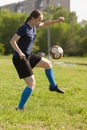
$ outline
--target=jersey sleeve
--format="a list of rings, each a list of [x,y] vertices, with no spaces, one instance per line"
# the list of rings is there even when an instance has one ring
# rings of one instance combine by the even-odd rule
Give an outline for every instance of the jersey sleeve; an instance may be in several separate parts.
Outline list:
[[[23,26],[18,29],[16,34],[20,36],[24,36],[26,33],[25,28]]]

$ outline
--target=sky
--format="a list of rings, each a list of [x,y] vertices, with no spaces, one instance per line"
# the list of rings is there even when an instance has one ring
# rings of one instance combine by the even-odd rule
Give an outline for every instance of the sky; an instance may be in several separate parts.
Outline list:
[[[87,20],[87,0],[71,0],[71,6],[70,7],[71,11],[75,11],[78,18],[78,22],[79,22],[83,20]]]
[[[77,18],[78,16],[78,22],[82,21],[83,20],[87,20],[87,0],[70,0],[70,11],[75,11],[76,13]],[[0,0],[0,6],[12,3],[16,3],[20,1],[24,1],[22,0]]]
[[[7,4],[16,3],[24,0],[0,0],[0,6],[2,6]]]

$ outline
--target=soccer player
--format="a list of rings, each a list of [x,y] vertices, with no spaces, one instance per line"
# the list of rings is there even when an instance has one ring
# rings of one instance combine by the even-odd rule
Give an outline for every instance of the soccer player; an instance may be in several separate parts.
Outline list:
[[[41,11],[37,9],[34,9],[26,20],[24,24],[19,27],[17,31],[13,36],[10,41],[10,43],[12,47],[14,50],[14,52],[12,60],[15,67],[18,73],[19,77],[25,81],[26,85],[26,86],[23,91],[18,105],[17,110],[23,110],[24,107],[34,88],[35,84],[35,80],[34,75],[32,70],[34,67],[38,67],[43,68],[45,69],[45,73],[47,77],[50,84],[49,89],[51,91],[55,91],[59,93],[64,93],[63,91],[59,89],[54,78],[52,67],[52,66],[51,62],[47,59],[36,54],[33,54],[32,52],[32,48],[34,44],[34,42],[36,35],[36,29],[39,28],[48,26],[56,23],[60,23],[60,22],[64,21],[64,17],[60,17],[56,20],[49,21],[45,22],[41,22],[43,19],[43,15]]]

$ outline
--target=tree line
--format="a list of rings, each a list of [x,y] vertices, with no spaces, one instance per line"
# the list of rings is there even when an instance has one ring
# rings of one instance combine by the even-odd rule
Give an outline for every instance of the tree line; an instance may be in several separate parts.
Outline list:
[[[61,7],[50,7],[50,20],[56,19],[61,16],[65,17],[65,21],[62,23],[57,24],[50,26],[51,42],[51,46],[57,44],[55,45],[60,45],[63,49],[64,50],[64,54],[68,56],[87,56],[87,21],[83,20],[82,22],[78,23],[77,21],[77,17],[75,12],[70,12],[67,10]],[[5,10],[0,10],[0,55],[7,55],[13,53],[13,50],[9,43],[10,38],[12,37],[17,30],[18,27],[22,25],[25,21],[28,15],[29,14],[23,13],[13,13],[8,10],[4,9]],[[37,29],[37,36],[35,42],[35,44],[33,50],[35,53],[40,52],[45,52],[46,54],[48,53],[47,40],[47,28],[43,28],[41,29]],[[45,10],[43,11],[44,17],[44,21],[48,20],[48,18],[47,11]]]

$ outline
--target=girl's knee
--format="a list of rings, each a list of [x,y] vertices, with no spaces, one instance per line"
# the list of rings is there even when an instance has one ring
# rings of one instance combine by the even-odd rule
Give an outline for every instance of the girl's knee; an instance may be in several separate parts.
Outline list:
[[[47,63],[47,68],[45,69],[49,69],[52,68],[52,62],[48,60]]]
[[[34,89],[36,83],[35,80],[34,75],[30,76],[24,79],[27,85],[28,86],[33,89]]]

